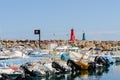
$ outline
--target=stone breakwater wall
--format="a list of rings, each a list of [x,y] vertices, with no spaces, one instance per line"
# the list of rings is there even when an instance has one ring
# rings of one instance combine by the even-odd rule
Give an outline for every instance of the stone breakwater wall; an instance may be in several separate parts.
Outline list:
[[[77,40],[73,42],[71,42],[68,40],[41,40],[40,43],[41,47],[44,48],[48,48],[49,46],[49,44],[54,43],[55,43],[59,45],[64,44],[66,45],[67,44],[74,46],[84,47],[89,48],[94,47],[101,48],[103,50],[109,50],[113,47],[118,47],[118,49],[120,49],[119,45],[120,47],[120,41],[94,41],[96,40],[91,41],[87,41]],[[3,46],[7,48],[11,48],[17,46],[22,46],[34,48],[39,48],[39,41],[37,40],[1,40],[0,46],[3,47]]]

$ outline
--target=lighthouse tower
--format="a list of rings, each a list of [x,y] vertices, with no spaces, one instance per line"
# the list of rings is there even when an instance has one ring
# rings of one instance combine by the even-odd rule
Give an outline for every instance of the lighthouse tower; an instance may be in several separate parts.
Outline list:
[[[85,36],[85,32],[83,32],[82,40],[86,40]]]
[[[73,27],[71,30],[70,41],[74,42],[75,40],[75,35]]]

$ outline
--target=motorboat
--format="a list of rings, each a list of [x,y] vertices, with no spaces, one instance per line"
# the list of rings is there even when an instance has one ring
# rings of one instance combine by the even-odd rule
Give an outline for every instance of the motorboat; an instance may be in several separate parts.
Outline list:
[[[18,69],[20,68],[16,66],[12,66],[8,64],[5,62],[1,63],[0,64],[0,74],[4,74],[2,73],[7,74],[21,74],[22,72]]]

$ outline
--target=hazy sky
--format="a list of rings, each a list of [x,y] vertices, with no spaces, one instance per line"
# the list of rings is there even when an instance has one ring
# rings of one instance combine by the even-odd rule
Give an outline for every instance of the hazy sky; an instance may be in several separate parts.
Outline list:
[[[51,39],[69,39],[69,36],[71,36],[66,34],[70,34],[70,29],[74,27],[76,38],[81,40],[83,31],[86,33],[86,39],[89,40],[120,40],[120,0],[0,0],[0,38],[3,39],[38,39],[38,35],[34,35],[34,29],[40,29],[41,31],[41,38],[42,40]]]

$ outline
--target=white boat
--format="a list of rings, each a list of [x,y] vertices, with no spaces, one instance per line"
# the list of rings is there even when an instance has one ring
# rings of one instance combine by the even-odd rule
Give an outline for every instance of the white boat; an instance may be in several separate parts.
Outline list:
[[[11,66],[7,64],[4,62],[0,64],[0,74],[6,73],[5,74],[16,74],[17,73],[17,74],[21,74],[21,72],[19,71],[19,68],[17,66]],[[19,73],[20,72],[20,73]]]
[[[32,50],[31,53],[30,51],[28,55],[33,57],[37,56],[36,57],[40,56],[49,55],[50,51],[49,50],[41,49],[34,49],[36,50]]]
[[[7,49],[0,51],[0,59],[4,59],[17,58],[28,58],[28,56],[21,51],[19,50],[14,49],[6,50]]]

